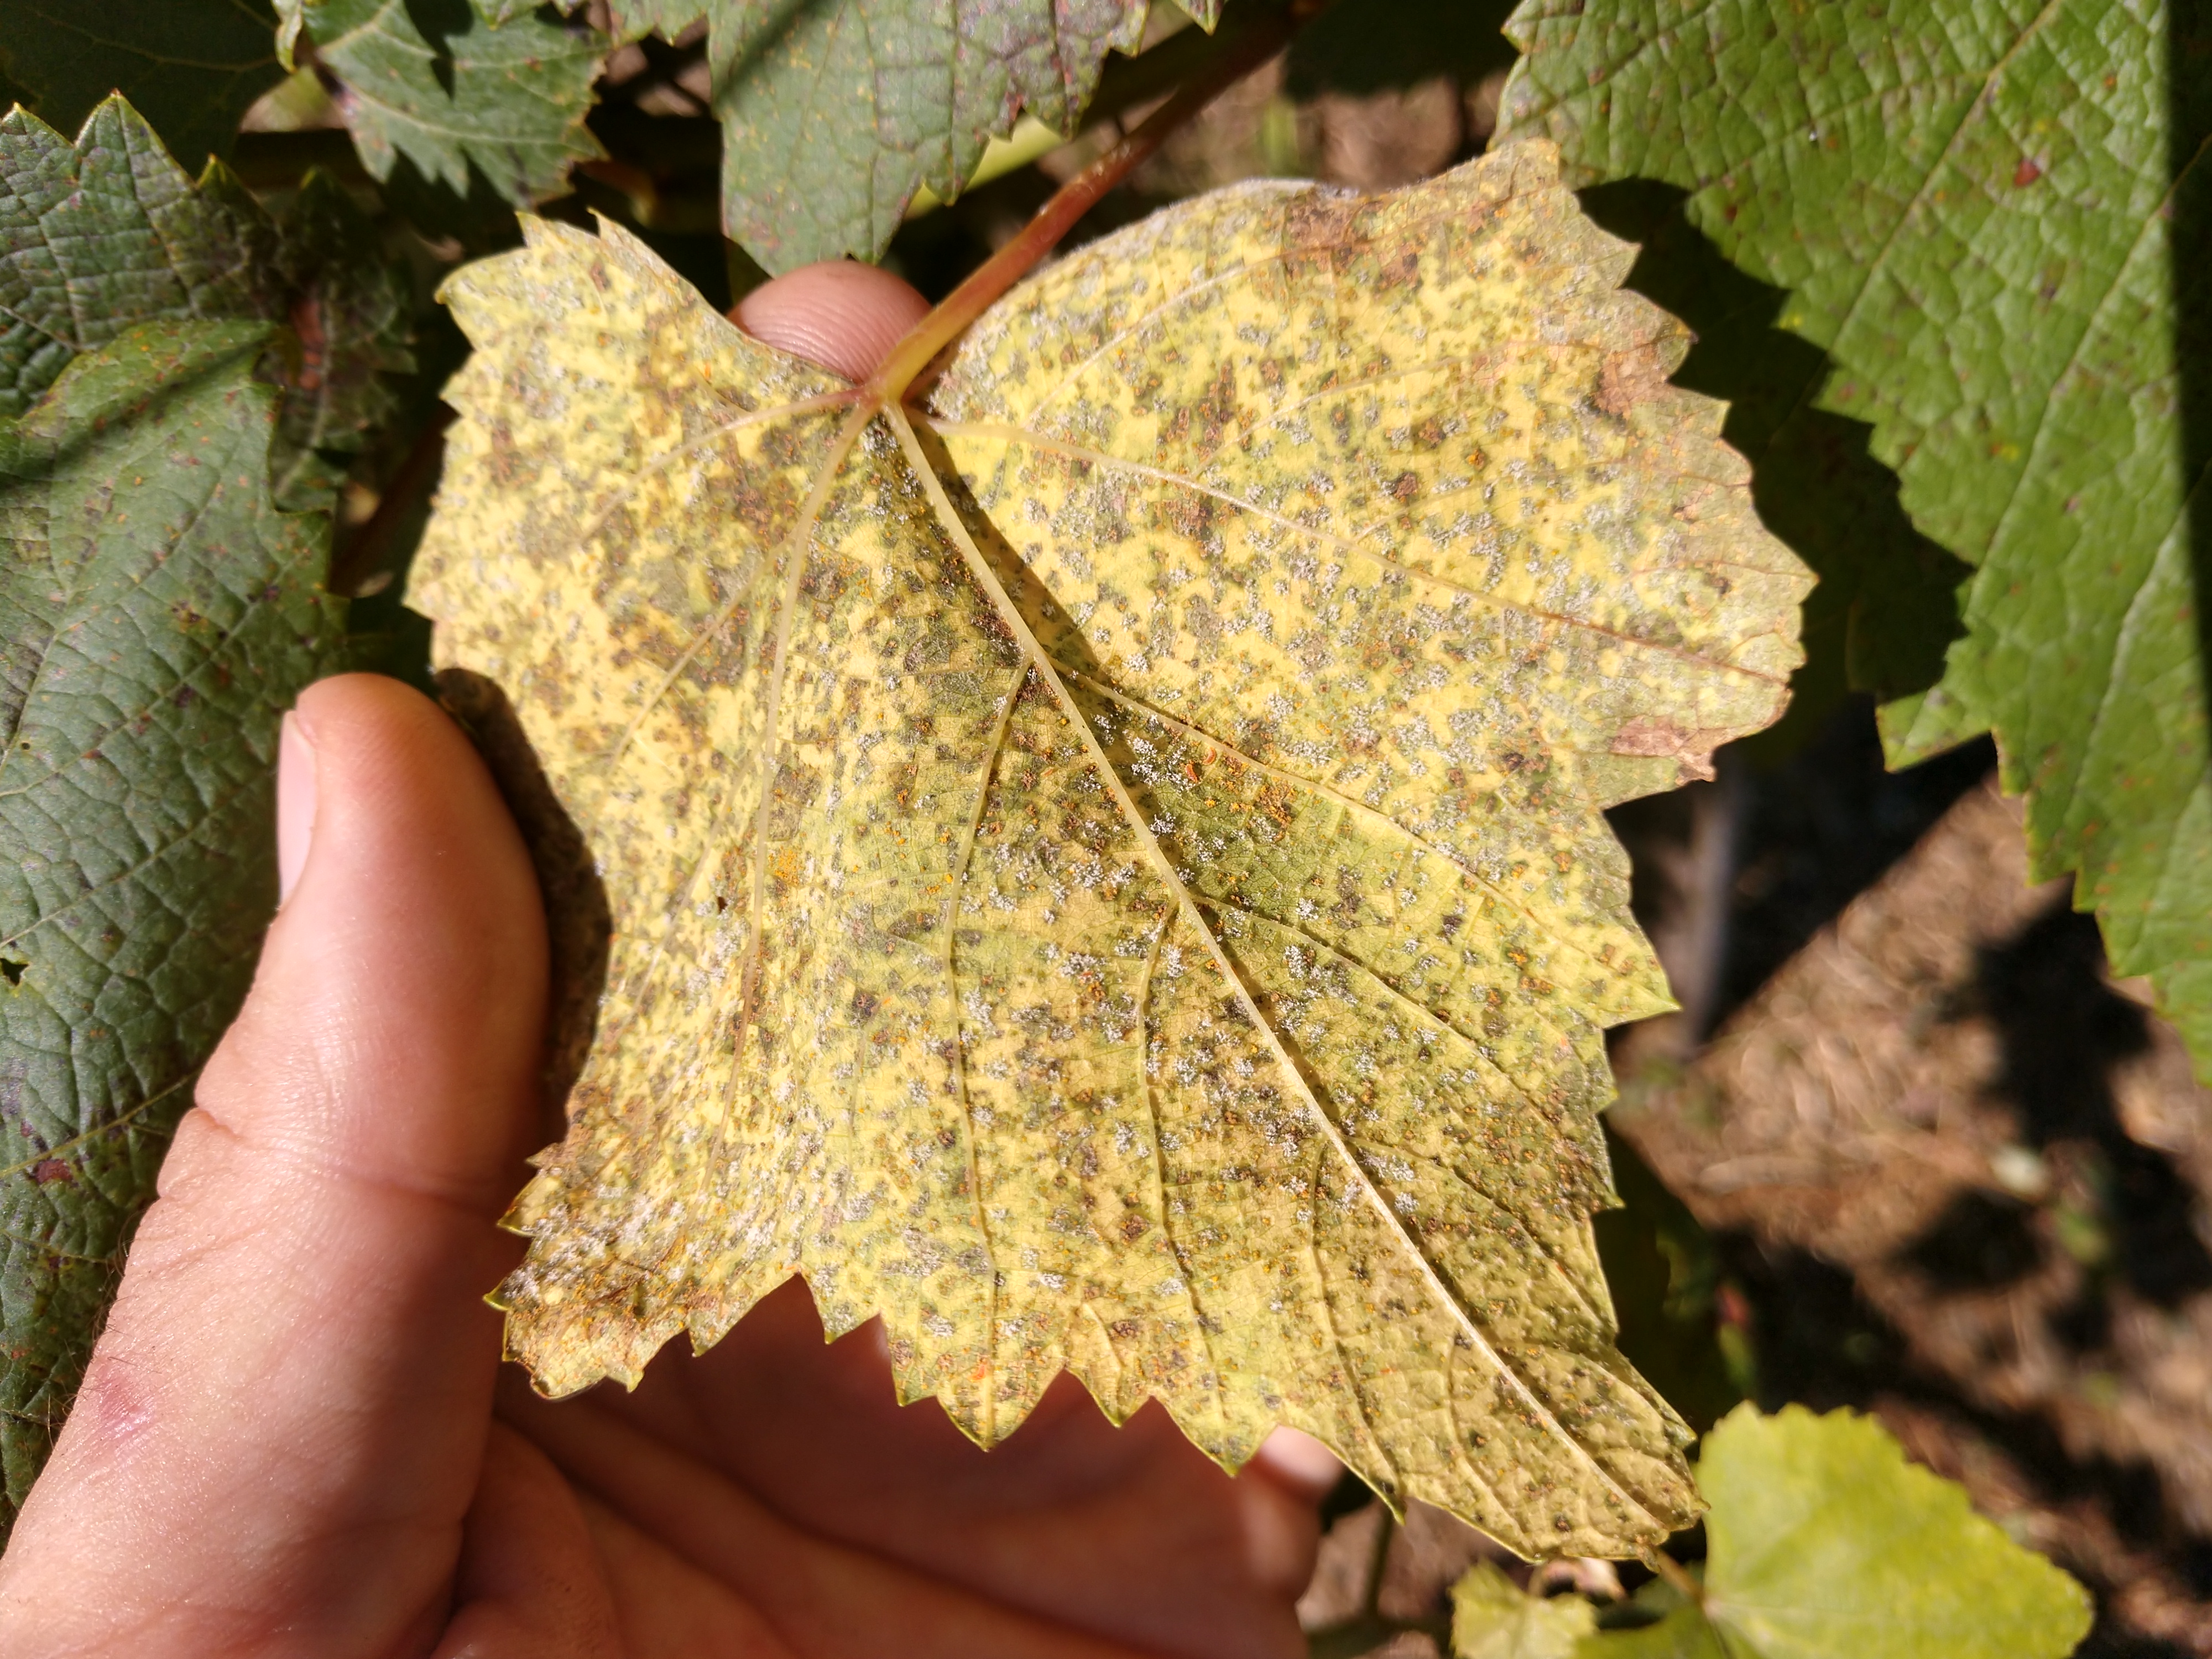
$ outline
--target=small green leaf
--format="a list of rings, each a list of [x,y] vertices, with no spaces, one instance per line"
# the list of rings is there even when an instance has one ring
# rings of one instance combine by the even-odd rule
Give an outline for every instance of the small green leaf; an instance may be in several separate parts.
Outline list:
[[[428,178],[466,196],[472,167],[509,203],[527,205],[563,192],[570,165],[605,155],[584,124],[592,101],[591,88],[610,46],[607,37],[584,23],[549,22],[533,13],[519,14],[498,27],[471,0],[282,0],[287,40],[303,34],[314,45],[319,63],[342,82],[338,106],[368,171],[386,180],[403,155]]]
[[[249,105],[280,77],[265,0],[0,0],[0,106],[15,99],[56,128],[73,131],[103,99],[119,90],[161,132],[172,153],[192,167],[227,150]]]
[[[2212,775],[2196,580],[2208,534],[2193,500],[2212,441],[2191,381],[2212,304],[2212,264],[2200,255],[2212,208],[2212,99],[2172,64],[2203,57],[2202,24],[2148,0],[1899,0],[1898,4],[1777,6],[1756,0],[1526,0],[1508,29],[1527,53],[1506,94],[1508,131],[1554,138],[1577,183],[1644,176],[1682,188],[1690,220],[1751,275],[1790,292],[1778,324],[1826,349],[1836,363],[1818,404],[1872,426],[1872,453],[1899,475],[1902,505],[1919,530],[1975,568],[1940,688],[1888,713],[1893,762],[1993,728],[2008,790],[2026,793],[2036,879],[2077,872],[2076,902],[2098,911],[2117,973],[2150,975],[2203,1069],[2212,1068]]]
[[[1818,1416],[1794,1405],[1769,1418],[1747,1405],[1733,1413],[1705,1439],[1697,1476],[1710,1505],[1705,1611],[1729,1640],[1767,1659],[2061,1659],[2088,1632],[2093,1608],[2081,1585],[1972,1510],[1963,1488],[1907,1462],[1897,1443],[1875,1422],[1844,1410]]]
[[[1744,1404],[1704,1437],[1698,1469],[1708,1546],[1699,1602],[1664,1580],[1648,1583],[1625,1613],[1657,1620],[1637,1628],[1597,1631],[1591,1606],[1577,1598],[1533,1598],[1487,1562],[1473,1568],[1453,1589],[1455,1659],[2064,1659],[2089,1631],[2092,1603],[2079,1583],[1972,1510],[1964,1488],[1906,1462],[1900,1446],[1875,1421],[1843,1410],[1819,1417],[1796,1405],[1769,1417]]]
[[[1540,1598],[1526,1594],[1494,1564],[1484,1560],[1474,1566],[1452,1588],[1452,1642],[1457,1659],[1575,1659],[1579,1641],[1595,1632],[1595,1616],[1590,1603],[1576,1595]]]
[[[338,663],[342,608],[316,585],[327,551],[328,519],[279,513],[266,483],[277,395],[253,373],[269,333],[264,324],[161,320],[127,329],[74,362],[27,416],[0,428],[0,954],[11,965],[0,999],[0,1531],[10,1524],[65,1415],[174,1124],[190,1103],[193,1080],[242,998],[275,897],[271,773],[279,714],[304,684]]]
[[[1713,1624],[1694,1606],[1684,1603],[1656,1623],[1635,1629],[1605,1632],[1590,1639],[1577,1650],[1574,1659],[1761,1659],[1741,1644],[1733,1650],[1724,1645]],[[1859,1656],[1856,1659],[1872,1659],[1872,1656]]]
[[[1007,136],[1024,110],[1055,131],[1072,133],[1093,92],[1107,52],[1137,50],[1147,12],[1146,0],[823,0],[810,5],[765,5],[759,0],[615,0],[616,32],[628,39],[657,30],[668,39],[704,17],[715,109],[724,125],[725,228],[773,272],[844,254],[878,258],[921,186],[949,202],[972,175],[990,138]],[[1191,0],[1186,9],[1209,29],[1219,14],[1219,0]]]

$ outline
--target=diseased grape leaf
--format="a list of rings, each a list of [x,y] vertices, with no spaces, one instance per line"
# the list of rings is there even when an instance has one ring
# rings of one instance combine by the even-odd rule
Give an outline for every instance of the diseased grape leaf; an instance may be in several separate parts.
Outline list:
[[[329,541],[326,517],[279,514],[266,482],[277,393],[254,376],[270,330],[258,323],[159,320],[122,330],[76,359],[27,415],[0,424],[0,1528],[11,1522],[65,1415],[173,1126],[190,1103],[193,1079],[243,997],[275,896],[272,769],[279,713],[340,654],[341,608],[316,586]]]
[[[1813,568],[1820,581],[1806,605],[1802,639],[1808,659],[1793,678],[1790,707],[1781,723],[1750,740],[1751,751],[1771,756],[1791,750],[1822,728],[1848,692],[1867,692],[1885,702],[1925,690],[1942,678],[1945,649],[1960,631],[1955,591],[1970,569],[1918,531],[1899,503],[1897,476],[1867,453],[1870,428],[1817,405],[1831,362],[1810,342],[1772,326],[1790,296],[1744,274],[1683,218],[1681,190],[1637,179],[1583,191],[1583,206],[1602,226],[1640,248],[1627,283],[1684,319],[1697,340],[1675,382],[1727,402],[1723,437],[1753,465],[1753,494],[1763,522]]]
[[[1920,529],[1975,568],[1941,684],[1884,710],[1891,756],[1898,763],[1992,728],[2009,790],[2026,793],[2036,879],[2077,872],[2076,902],[2099,913],[2116,972],[2149,975],[2203,1068],[2212,1068],[2212,754],[2208,751],[2190,500],[2206,459],[2185,428],[2180,339],[2212,275],[2195,254],[2176,271],[2177,234],[2201,240],[2208,179],[2204,99],[2168,82],[2170,16],[2154,0],[1913,0],[1883,7],[1774,8],[1758,0],[1527,0],[1510,29],[1527,53],[1506,98],[1509,131],[1558,139],[1576,182],[1643,175],[1680,186],[1692,222],[1751,274],[1791,292],[1779,320],[1836,360],[1821,406],[1872,423],[1874,454],[1899,472],[1904,506]]]
[[[281,77],[271,41],[270,0],[0,0],[0,106],[18,100],[52,126],[72,131],[112,93],[126,96],[161,135],[170,152],[192,167],[228,150],[247,107]]]
[[[656,30],[669,39],[704,18],[715,109],[724,128],[725,229],[772,272],[840,255],[879,258],[920,187],[949,202],[971,176],[990,138],[1007,137],[1024,110],[1058,131],[1072,133],[1093,92],[1107,52],[1138,49],[1148,7],[1145,0],[822,0],[796,6],[756,0],[612,0],[617,33],[631,38]],[[1210,29],[1218,16],[1220,0],[1194,0],[1184,9]]]
[[[605,154],[584,124],[592,103],[592,87],[611,43],[586,23],[548,21],[532,10],[507,15],[498,27],[473,0],[276,0],[284,60],[291,63],[301,39],[313,44],[318,62],[342,83],[336,100],[366,167],[379,180],[387,179],[403,155],[425,177],[467,196],[472,167],[507,202],[526,205],[563,193],[570,165]]]
[[[2093,1604],[2079,1583],[1972,1510],[1964,1488],[1906,1462],[1900,1447],[1877,1422],[1844,1409],[1818,1416],[1794,1404],[1770,1417],[1745,1404],[1705,1437],[1697,1468],[1709,1549],[1697,1603],[1659,1583],[1637,1596],[1639,1605],[1671,1609],[1656,1623],[1629,1631],[1592,1631],[1586,1601],[1547,1601],[1526,1595],[1488,1563],[1474,1568],[1454,1589],[1455,1659],[2063,1659],[2089,1632]],[[1583,1633],[1563,1646],[1553,1635],[1573,1626],[1578,1607]],[[1528,1632],[1541,1632],[1553,1646],[1531,1644]]]
[[[220,162],[212,162],[196,187],[177,167],[140,115],[116,97],[95,109],[73,144],[38,118],[16,110],[0,120],[0,418],[25,412],[76,356],[106,344],[133,326],[155,320],[270,320],[289,324],[294,349],[264,370],[285,389],[276,442],[274,485],[281,505],[295,509],[325,505],[338,473],[327,458],[351,454],[392,407],[391,376],[411,371],[411,311],[405,273],[384,253],[370,221],[328,177],[312,172],[281,217],[273,222]]]
[[[526,249],[464,269],[446,292],[477,352],[447,393],[460,413],[412,599],[437,620],[437,659],[500,689],[603,883],[613,933],[595,1043],[569,1101],[573,1127],[514,1210],[532,1250],[503,1291],[510,1351],[555,1395],[640,1370],[679,1330],[707,1346],[784,1277],[804,1273],[831,1333],[883,1316],[901,1397],[933,1395],[983,1444],[1010,1434],[1063,1366],[1118,1420],[1157,1397],[1198,1444],[1233,1468],[1279,1422],[1317,1434],[1394,1501],[1425,1498],[1529,1554],[1632,1551],[1690,1517],[1682,1424],[1619,1356],[1589,1217],[1612,1199],[1597,1113],[1610,1096],[1601,1027],[1668,1006],[1601,806],[1701,772],[1712,745],[1774,718],[1792,665],[1803,568],[1759,526],[1714,403],[1668,386],[1685,331],[1618,283],[1632,255],[1581,217],[1546,147],[1525,146],[1387,198],[1269,182],[1199,198],[1073,254],[1010,293],[973,326],[921,412],[889,409],[737,331],[630,237],[531,223]]]

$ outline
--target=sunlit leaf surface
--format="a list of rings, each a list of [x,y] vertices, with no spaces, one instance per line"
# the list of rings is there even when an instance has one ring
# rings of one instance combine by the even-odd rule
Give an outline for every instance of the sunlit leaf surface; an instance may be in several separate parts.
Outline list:
[[[873,410],[835,378],[747,339],[629,238],[533,223],[526,249],[464,270],[447,297],[478,350],[448,395],[463,413],[414,588],[444,660],[503,691],[603,882],[614,931],[594,1048],[569,1103],[574,1126],[514,1212],[532,1248],[504,1292],[511,1349],[553,1394],[636,1376],[672,1335],[711,1344],[783,1278],[804,1274],[832,1333],[881,1315],[902,1395],[932,1395],[985,1444],[1008,1435],[1064,1366],[1117,1419],[1157,1397],[1200,1445],[1233,1466],[1279,1422],[1318,1434],[1384,1492],[1444,1504],[1528,1554],[1632,1550],[1692,1514],[1680,1423],[1619,1356],[1589,1218],[1611,1194],[1596,1113],[1610,1096],[1601,1028],[1667,1006],[1601,806],[1700,773],[1713,744],[1774,718],[1792,665],[1803,568],[1759,528],[1713,403],[1668,386],[1684,331],[1617,285],[1630,253],[1582,218],[1547,148],[1524,146],[1389,198],[1261,184],[1190,201],[1059,262],[984,315],[919,411]]]

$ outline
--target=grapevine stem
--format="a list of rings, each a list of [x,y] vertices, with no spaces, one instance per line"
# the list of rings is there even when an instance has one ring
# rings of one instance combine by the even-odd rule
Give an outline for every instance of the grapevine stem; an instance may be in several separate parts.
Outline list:
[[[449,406],[440,402],[381,493],[368,519],[339,547],[335,547],[325,586],[330,592],[348,597],[356,596],[363,583],[383,570],[402,523],[437,482],[442,462],[446,432],[458,416]]]
[[[1644,1553],[1643,1561],[1660,1577],[1694,1605],[1703,1607],[1704,1597],[1701,1587],[1683,1566],[1663,1551],[1654,1548]]]
[[[863,403],[878,407],[901,400],[933,361],[994,301],[1038,264],[1088,210],[1162,144],[1169,136],[1230,87],[1273,57],[1310,16],[1318,14],[1326,0],[1296,0],[1289,8],[1261,18],[1203,71],[1177,91],[1164,106],[1055,192],[1024,229],[991,256],[900,340],[863,388]]]

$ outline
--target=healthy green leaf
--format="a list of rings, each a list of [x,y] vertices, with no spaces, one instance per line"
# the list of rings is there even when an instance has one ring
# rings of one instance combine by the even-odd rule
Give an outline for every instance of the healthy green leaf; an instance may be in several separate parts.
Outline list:
[[[1733,1413],[1705,1438],[1698,1467],[1698,1484],[1710,1505],[1704,1609],[1733,1648],[1741,1645],[1768,1659],[2056,1659],[2072,1651],[2090,1626],[2092,1605],[2081,1585],[1972,1510],[1964,1488],[1906,1462],[1901,1449],[1878,1423],[1844,1410],[1819,1416],[1794,1405],[1770,1418],[1747,1406]]]
[[[1555,137],[1578,180],[1650,176],[1685,189],[1691,220],[1753,276],[1790,291],[1780,323],[1828,350],[1838,366],[1820,404],[1872,423],[1874,453],[1899,474],[1903,505],[1921,530],[1977,568],[1941,687],[1885,711],[1893,757],[1901,761],[1990,726],[1998,738],[2008,787],[2027,793],[2038,877],[2078,871],[2077,902],[2098,909],[2117,971],[2150,975],[2203,1066],[2212,1066],[2212,760],[2208,750],[2189,498],[2202,467],[2175,345],[2212,276],[2201,257],[2175,271],[2176,235],[2199,236],[2208,185],[2202,100],[2169,77],[2169,15],[2152,0],[1904,0],[1896,5],[1776,7],[1762,0],[1527,0],[1510,30],[1528,53],[1508,94],[1509,130]]]
[[[249,105],[281,77],[270,42],[269,0],[0,0],[0,106],[15,100],[57,129],[74,131],[103,99],[119,91],[159,130],[170,152],[191,167],[227,150]]]
[[[275,896],[271,772],[279,713],[340,653],[340,607],[318,590],[329,520],[278,512],[266,482],[277,394],[254,375],[269,330],[259,323],[162,321],[126,328],[76,359],[25,416],[0,425],[0,1528],[10,1523],[65,1414],[173,1125],[190,1102],[193,1080],[242,997]]]
[[[848,253],[872,259],[882,253],[919,188],[950,201],[972,174],[990,138],[1006,136],[1024,110],[1056,131],[1073,133],[1109,51],[1134,52],[1143,33],[1147,0],[823,0],[810,5],[771,4],[766,0],[615,0],[617,32],[631,38],[655,30],[670,38],[704,17],[716,109],[724,126],[725,228],[773,272]],[[1194,0],[1186,9],[1209,29],[1218,15],[1220,0]]]
[[[1972,1511],[1963,1488],[1911,1463],[1880,1424],[1844,1410],[1818,1416],[1794,1405],[1771,1417],[1746,1404],[1705,1436],[1698,1468],[1709,1546],[1699,1600],[1693,1604],[1663,1583],[1637,1601],[1673,1609],[1643,1629],[1584,1634],[1566,1652],[1577,1659],[2063,1659],[2089,1631],[2092,1604],[2080,1583]],[[1493,1569],[1476,1568],[1455,1591],[1454,1643],[1458,1659],[1552,1655],[1553,1648],[1510,1645],[1526,1630],[1562,1631],[1571,1616],[1522,1594]]]
[[[277,0],[288,58],[301,37],[313,43],[319,63],[342,82],[337,103],[366,167],[380,180],[387,179],[402,155],[426,177],[465,196],[472,167],[507,201],[526,205],[563,192],[570,165],[605,155],[584,124],[592,102],[592,88],[611,42],[583,22],[560,23],[520,11],[497,27],[472,0]]]
[[[1697,1607],[1686,1603],[1674,1609],[1656,1623],[1631,1630],[1605,1632],[1578,1650],[1574,1659],[1761,1659],[1740,1645],[1735,1651],[1725,1646],[1714,1624]],[[1854,1655],[1851,1659],[1875,1659],[1875,1655]]]
[[[1452,1589],[1452,1643],[1456,1659],[1575,1659],[1579,1643],[1595,1631],[1592,1605],[1579,1596],[1536,1597],[1522,1591],[1497,1565],[1485,1560],[1472,1568]]]
[[[315,445],[342,453],[380,407],[376,374],[399,366],[405,321],[378,308],[394,276],[343,193],[312,177],[282,223],[271,222],[216,162],[194,188],[130,105],[111,98],[93,112],[75,145],[21,110],[0,124],[0,417],[10,461],[0,484],[5,719],[9,744],[0,763],[0,847],[24,879],[0,906],[0,1230],[9,1242],[0,1284],[0,1431],[7,1520],[64,1413],[168,1127],[188,1100],[190,1079],[236,1002],[266,904],[265,792],[258,779],[272,714],[336,647],[335,608],[313,591],[328,521],[273,513],[272,450],[296,499],[319,501]],[[32,777],[38,743],[75,743],[75,762]],[[102,710],[130,712],[129,731],[111,741],[97,730]],[[302,337],[271,350],[270,321],[289,319]],[[135,708],[157,684],[168,702]]]

